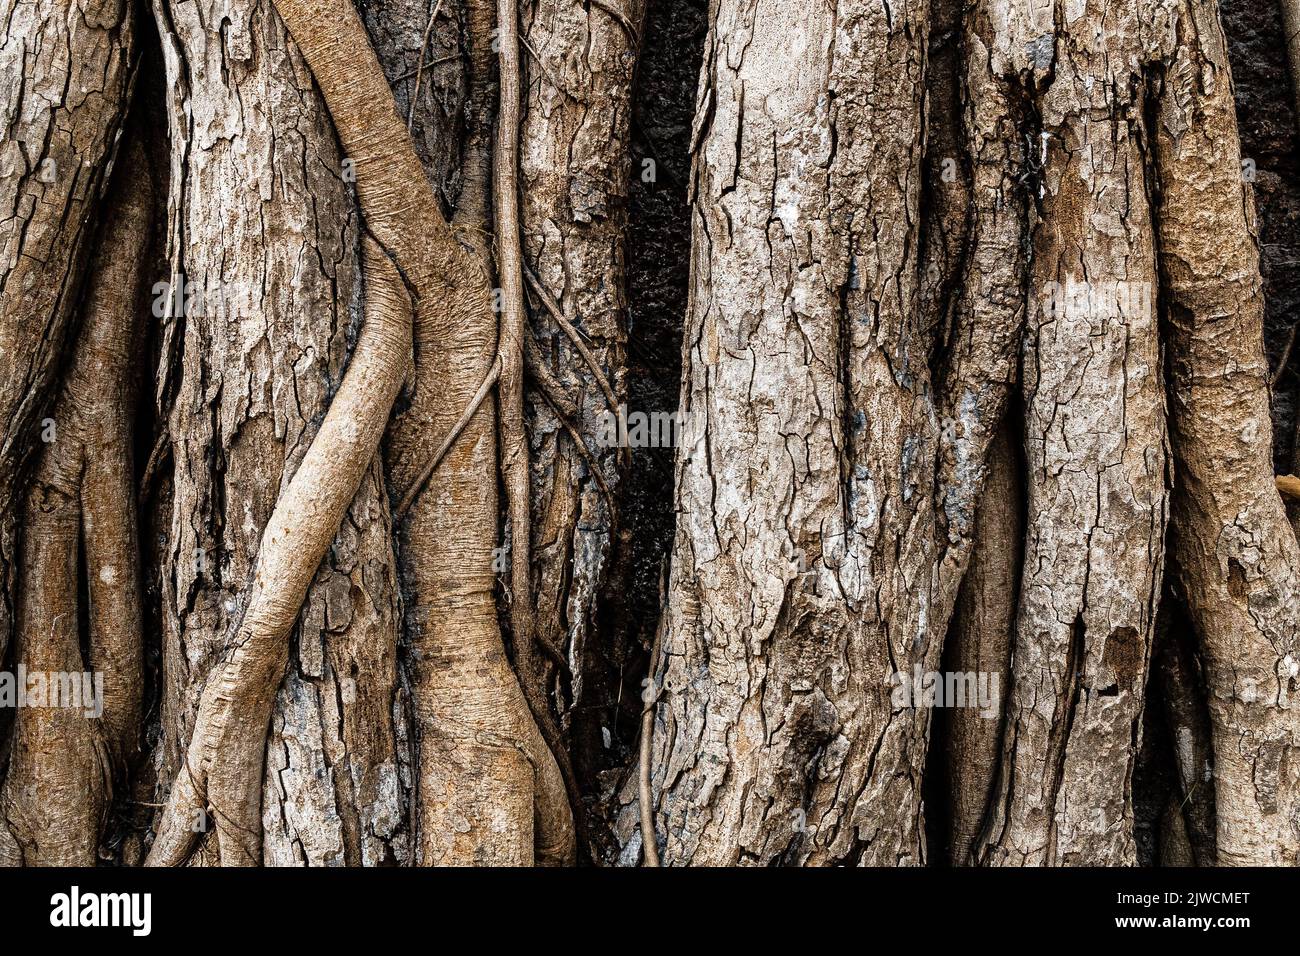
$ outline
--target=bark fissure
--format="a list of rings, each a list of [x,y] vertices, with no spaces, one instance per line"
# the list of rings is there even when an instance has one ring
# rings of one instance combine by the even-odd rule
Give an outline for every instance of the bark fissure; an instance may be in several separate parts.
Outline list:
[[[1218,0],[909,0],[802,5],[761,0],[386,0],[152,0],[151,4],[0,0],[0,626],[0,864],[153,865],[1279,865],[1300,860],[1300,590],[1296,467],[1294,349],[1295,112],[1275,94],[1296,50],[1295,3],[1225,9],[1241,90],[1234,90]]]

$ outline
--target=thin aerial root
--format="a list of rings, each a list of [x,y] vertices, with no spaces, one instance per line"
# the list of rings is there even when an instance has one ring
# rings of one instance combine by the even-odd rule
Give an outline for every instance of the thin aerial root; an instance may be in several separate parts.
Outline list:
[[[543,60],[526,40],[521,35],[518,42],[531,54],[543,76],[547,79],[551,86],[563,96],[576,102],[577,98],[562,86],[547,67]]]
[[[588,449],[582,436],[573,423],[552,404],[552,410],[555,415],[570,437],[601,491],[609,508],[612,521],[616,512],[616,500],[612,489],[608,483],[593,453]],[[546,396],[549,403],[550,398]]]
[[[639,750],[639,814],[645,867],[661,867],[654,827],[652,776],[652,749],[655,709],[659,696],[656,681],[660,663],[663,634],[667,617],[666,608],[666,574],[661,572],[660,591],[661,612],[653,643],[648,681],[652,682],[644,694],[644,706],[641,720]]]
[[[1281,475],[1275,477],[1275,483],[1278,491],[1285,498],[1291,501],[1300,501],[1300,479],[1293,475]]]
[[[143,505],[147,500],[158,471],[171,450],[170,435],[168,430],[165,426],[160,432],[156,439],[148,460],[139,481],[136,499],[137,506]]]
[[[539,634],[536,638],[536,644],[552,662],[554,662],[566,679],[572,679],[571,667],[560,649],[556,647]]]
[[[571,418],[576,418],[579,413],[578,404],[569,397],[563,386],[550,371],[533,337],[528,334],[525,341],[525,370],[536,382],[540,390],[552,405]]]
[[[564,393],[561,385],[546,368],[534,343],[529,339],[526,345],[525,358],[526,369],[534,378],[539,390],[561,426],[566,430],[604,496],[610,512],[611,525],[616,524],[617,504],[614,494],[595,456],[587,446],[583,437],[572,420],[577,414],[577,407]]]
[[[1277,386],[1287,370],[1292,352],[1297,338],[1297,334],[1300,330],[1300,321],[1293,323],[1285,345],[1270,381],[1273,388]]]
[[[572,343],[590,369],[606,399],[611,411],[617,414],[619,405],[615,393],[597,361],[578,331],[564,315],[559,305],[528,267],[524,265],[524,275],[528,283],[544,306]]]
[[[617,22],[627,35],[634,50],[640,47],[641,41],[639,33],[635,26],[630,22],[626,14],[614,4],[606,0],[591,0],[591,5],[607,13]]]
[[[526,700],[544,740],[558,763],[575,817],[581,812],[580,795],[561,734],[550,709],[546,670],[539,660],[531,582],[531,505],[528,448],[523,409],[523,363],[526,322],[523,267],[518,207],[518,140],[520,121],[520,81],[518,12],[515,0],[497,0],[500,90],[496,144],[493,157],[496,249],[503,300],[498,347],[501,370],[499,409],[501,467],[511,530],[510,620],[520,683]]]
[[[411,130],[418,100],[424,68],[424,63],[433,27],[442,6],[443,0],[437,0],[429,17],[423,37],[415,74],[416,80],[412,94],[408,112],[407,125],[408,134]]]
[[[1280,0],[1279,4],[1282,18],[1284,38],[1286,43],[1289,69],[1292,81],[1293,102],[1300,116],[1300,0]]]
[[[439,464],[475,415],[484,400],[500,377],[502,365],[499,355],[465,410],[403,497],[394,514],[395,518],[399,519],[405,514],[437,468]]]

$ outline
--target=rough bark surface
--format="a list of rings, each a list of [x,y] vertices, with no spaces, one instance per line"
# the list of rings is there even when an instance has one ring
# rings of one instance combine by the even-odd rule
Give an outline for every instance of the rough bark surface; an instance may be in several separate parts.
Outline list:
[[[360,314],[357,220],[333,131],[310,75],[269,2],[165,5],[157,8],[170,80],[173,154],[171,257],[178,307],[168,310],[161,378],[175,383],[166,411],[172,451],[172,506],[164,626],[163,730],[156,753],[164,793],[180,770],[204,686],[230,648],[264,530],[282,490],[302,459],[339,384]],[[267,863],[306,865],[373,864],[405,860],[408,851],[398,753],[403,717],[396,667],[397,590],[382,472],[372,468],[310,589],[299,619],[290,665],[275,698],[259,815],[264,835],[260,852]],[[210,833],[214,823],[204,814],[185,822]]]
[[[133,460],[134,407],[140,370],[136,362],[144,332],[144,266],[153,235],[154,206],[151,173],[138,140],[124,153],[107,200],[98,248],[92,260],[72,363],[67,370],[26,499],[14,661],[29,673],[57,673],[60,695],[79,684],[81,706],[26,707],[16,712],[0,799],[0,864],[91,866],[96,863],[114,787],[123,783],[139,748],[143,678],[140,571]],[[83,587],[87,596],[84,623],[80,595]]]
[[[1024,529],[1024,492],[1019,457],[1014,449],[1018,436],[1005,426],[990,449],[988,478],[979,513],[970,563],[962,584],[945,653],[945,671],[997,675],[997,695],[989,709],[969,707],[944,711],[943,730],[936,735],[935,745],[942,746],[948,802],[948,858],[953,865],[970,865],[993,792],[1001,746],[1006,689],[1010,679],[1011,652],[1017,612]]]
[[[458,233],[443,215],[396,108],[386,79],[356,11],[344,0],[278,0],[278,5],[321,90],[345,151],[355,162],[358,197],[367,228],[399,270],[414,315],[414,375],[404,408],[390,423],[385,457],[390,481],[408,496],[418,492],[401,528],[406,621],[411,625],[409,668],[416,747],[413,862],[419,863],[564,863],[574,858],[574,832],[568,801],[555,759],[539,732],[506,656],[496,616],[494,574],[497,511],[495,422],[490,406],[471,404],[494,362],[496,335],[486,258],[471,229]],[[471,419],[426,485],[419,484],[432,435],[446,435],[468,411]],[[482,25],[481,9],[470,21]]]
[[[976,209],[965,290],[937,370],[928,367],[937,326],[917,316],[919,199],[923,137],[916,120],[925,85],[928,7],[922,3],[886,11],[851,3],[810,18],[760,15],[753,4],[715,6],[698,113],[693,287],[685,350],[686,428],[678,466],[678,513],[661,713],[655,748],[665,862],[924,863],[920,778],[929,728],[928,707],[893,707],[890,689],[898,672],[933,671],[969,553],[987,449],[1004,409],[1023,317],[1023,207],[1018,140],[1005,125],[1015,108],[981,50],[966,58],[973,82],[966,128]]]
[[[1144,65],[1167,45],[1168,13],[1156,3],[1113,8],[1103,3],[1086,3],[1060,10],[1056,22],[1013,17],[995,43],[1011,65],[1041,77],[1035,101],[1041,122],[1039,220],[1035,233],[1023,380],[1028,516],[1004,758],[983,860],[1005,865],[1134,863],[1131,781],[1163,565],[1167,472],[1161,357],[1155,303],[1156,280],[1144,129]]]
[[[892,657],[926,653],[924,609],[930,582],[911,575],[933,547],[929,501],[937,427],[923,398],[925,351],[911,339],[920,155],[919,109],[924,75],[925,17],[920,3],[887,12],[864,5],[772,16],[750,1],[715,4],[697,108],[692,293],[684,351],[684,430],[676,477],[678,514],[654,774],[665,865],[803,860],[921,862],[919,779],[902,772],[926,723],[919,713],[891,719],[886,681]],[[913,533],[912,495],[923,511]]]
[[[126,108],[134,63],[134,4],[123,0],[90,0],[70,5],[52,0],[6,0],[0,4],[0,77],[0,127],[5,131],[0,141],[0,579],[5,597],[0,602],[0,657],[2,661],[13,622],[13,522],[22,502],[19,492],[22,468],[39,442],[42,419],[55,393],[95,229],[97,212]]]
[[[618,405],[624,403],[627,323],[625,248],[632,83],[645,7],[643,2],[583,5],[545,0],[526,5],[521,31],[529,52],[520,153],[524,259],[585,341]],[[532,586],[536,599],[537,639],[564,655],[569,669],[551,704],[565,718],[585,703],[583,682],[588,642],[595,636],[597,604],[614,545],[616,511],[610,493],[618,486],[620,449],[600,444],[606,412],[615,413],[599,380],[570,339],[543,307],[536,309],[531,327],[542,359],[574,414],[564,415],[540,389],[528,401],[533,522]]]
[[[566,865],[1227,865],[1300,863],[1300,455],[1294,273],[1300,205],[1297,116],[1282,80],[1296,50],[1296,4],[1223,3],[1242,92],[1235,93],[1218,0],[833,0],[384,0],[151,0],[152,5],[0,1],[0,865]],[[62,695],[76,682],[83,707],[9,699],[24,672]]]
[[[1173,549],[1204,661],[1214,742],[1218,861],[1224,865],[1296,864],[1300,856],[1300,712],[1294,696],[1300,685],[1300,651],[1297,646],[1299,549],[1273,481],[1268,394],[1269,369],[1262,348],[1262,294],[1252,201],[1243,180],[1225,41],[1214,3],[1187,2],[1177,25],[1178,52],[1164,71],[1154,146],[1162,200],[1157,221],[1162,279],[1168,294],[1166,325],[1170,346],[1170,416],[1178,479],[1174,503]]]

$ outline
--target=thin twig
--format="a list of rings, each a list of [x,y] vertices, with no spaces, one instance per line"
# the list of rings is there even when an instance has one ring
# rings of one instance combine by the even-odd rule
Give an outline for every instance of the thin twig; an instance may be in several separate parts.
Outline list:
[[[537,375],[544,369],[534,369],[532,356],[526,351],[526,360],[527,370],[533,374],[544,399],[550,407],[557,420],[566,430],[603,494],[610,512],[611,528],[616,524],[616,502],[613,492],[604,475],[595,456],[587,446],[582,436],[573,423],[570,417],[560,405],[568,399],[559,388],[559,383],[548,373]]]
[[[594,455],[587,447],[580,433],[568,418],[559,413],[558,409],[553,408],[560,422],[565,428],[588,467],[605,498],[610,511],[611,523],[611,529],[616,523],[616,503],[613,491],[609,485]]]
[[[433,7],[424,32],[422,44],[417,63],[416,78],[415,86],[411,98],[408,114],[407,127],[408,133],[411,131],[421,85],[424,62],[434,23],[441,8],[443,0],[436,0]]]
[[[425,66],[430,69],[444,63],[461,59],[460,53],[454,53],[428,62]],[[413,68],[391,79],[391,84],[395,85],[399,83],[417,76],[419,69]]]
[[[578,98],[562,87],[554,77],[546,65],[541,58],[521,34],[519,40],[522,45],[527,51],[536,61],[542,73],[554,88],[563,96],[575,102],[579,102]]]
[[[137,506],[145,503],[153,482],[155,474],[165,454],[170,450],[169,431],[165,426],[157,438],[140,480],[137,493]]]
[[[571,417],[577,417],[579,409],[577,403],[571,399],[561,384],[550,371],[533,335],[525,335],[525,371],[531,375],[550,402],[560,411]]]
[[[583,339],[582,335],[563,313],[560,305],[544,286],[533,272],[524,263],[523,268],[525,277],[529,285],[580,354],[596,380],[605,398],[611,412],[617,418],[619,414],[618,400],[609,382],[596,359]],[[631,449],[626,445],[619,449],[617,456],[622,467],[626,469],[631,464]]]
[[[1285,346],[1271,380],[1271,385],[1275,388],[1287,369],[1291,353],[1297,338],[1297,333],[1300,329],[1300,320],[1297,320],[1292,326]]]
[[[592,372],[608,403],[611,411],[618,414],[618,401],[613,390],[595,358],[577,330],[562,312],[558,303],[531,270],[525,264],[523,269],[526,280],[544,306],[571,341]]]
[[[395,517],[400,518],[409,508],[437,467],[477,411],[486,396],[499,379],[501,368],[501,362],[498,355],[485,377],[460,418],[437,449],[431,459],[420,472],[404,496],[395,513]]]
[[[651,757],[655,709],[659,695],[657,680],[662,648],[662,638],[666,623],[666,573],[661,567],[660,584],[660,617],[657,625],[652,649],[647,691],[653,688],[653,693],[645,701],[641,720],[639,750],[639,810],[644,862],[645,867],[661,867],[653,822],[651,774]]]
[[[624,12],[606,0],[590,0],[591,5],[605,12],[621,26],[631,41],[633,51],[638,50],[640,46],[640,37],[637,31]]]
[[[498,84],[499,99],[493,162],[494,219],[498,276],[502,297],[497,350],[501,371],[498,405],[503,482],[512,534],[511,619],[516,651],[526,673],[525,691],[536,695],[540,689],[527,685],[538,676],[532,664],[533,623],[530,578],[530,506],[528,452],[523,410],[523,359],[526,323],[518,185],[519,137],[522,116],[521,95],[520,35],[516,0],[497,0]]]

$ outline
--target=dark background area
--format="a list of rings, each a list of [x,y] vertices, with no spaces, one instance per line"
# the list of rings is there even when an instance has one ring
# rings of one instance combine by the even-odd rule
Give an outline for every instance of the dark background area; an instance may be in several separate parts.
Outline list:
[[[689,150],[697,84],[707,30],[706,0],[650,0],[633,100],[630,208],[627,253],[629,317],[628,358],[628,412],[677,409],[681,374],[681,341],[689,284],[690,227],[686,193],[690,172]],[[590,821],[596,846],[608,859],[616,854],[607,819],[612,794],[635,759],[641,710],[641,683],[649,670],[649,653],[660,612],[660,582],[673,537],[673,448],[633,448],[630,470],[625,478],[619,547],[602,605],[600,668],[587,678],[592,689],[587,710],[576,719],[600,723],[591,733],[574,732],[574,740],[608,740],[601,753],[575,753],[576,766],[595,798]],[[646,159],[653,160],[653,177],[646,177]]]

